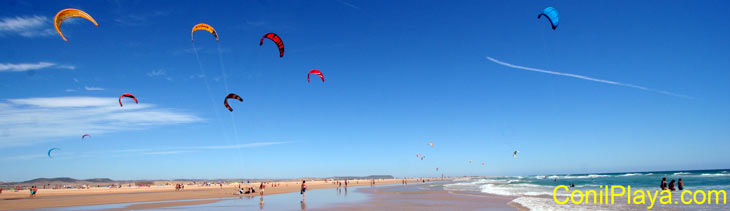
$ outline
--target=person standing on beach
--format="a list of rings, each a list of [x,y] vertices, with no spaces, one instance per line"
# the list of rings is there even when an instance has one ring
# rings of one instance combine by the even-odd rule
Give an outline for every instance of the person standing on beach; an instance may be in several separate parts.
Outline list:
[[[663,178],[660,185],[661,190],[667,190],[667,187],[666,178]]]
[[[306,181],[304,179],[302,182],[300,193],[302,196],[302,203],[304,203],[305,197],[306,187],[307,189],[306,183],[305,185]]]
[[[260,195],[263,196],[265,187],[264,183],[262,182],[260,185],[259,190],[260,188]]]
[[[677,186],[679,189],[680,190],[684,190],[684,182],[682,182],[682,178],[679,178],[679,182],[677,182]],[[0,189],[0,192],[2,192],[2,189]]]
[[[31,188],[29,188],[30,194],[30,198],[35,198],[36,196],[37,190],[36,186],[31,186]]]

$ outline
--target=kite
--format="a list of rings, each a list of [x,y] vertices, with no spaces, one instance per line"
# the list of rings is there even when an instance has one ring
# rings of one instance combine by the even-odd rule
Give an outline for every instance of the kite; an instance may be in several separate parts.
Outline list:
[[[436,168],[436,171],[440,170],[438,169],[440,168]]]
[[[52,159],[51,152],[55,150],[61,150],[58,148],[52,148],[50,149],[49,149],[47,153],[48,157]]]
[[[517,158],[518,155],[517,155],[519,151],[517,150],[516,149],[513,153],[513,157],[516,158]]]
[[[131,94],[127,93],[122,94],[119,98],[119,101],[120,107],[123,107],[121,99],[125,97],[132,98],[135,102],[137,105],[138,103],[138,102],[135,96]]]
[[[422,155],[421,160],[424,160],[425,156],[423,156]]]
[[[472,160],[469,160],[470,165],[472,162]]]
[[[421,157],[421,153],[417,153],[417,157]]]
[[[55,28],[64,41],[68,42],[68,41],[62,33],[60,29],[61,24],[66,20],[73,17],[81,17],[90,21],[96,26],[100,26],[98,24],[90,15],[83,11],[77,9],[69,8],[68,9],[64,9],[58,12],[55,17],[54,20],[54,24]]]
[[[279,36],[274,33],[267,33],[261,38],[260,42],[260,46],[262,46],[265,38],[271,39],[277,46],[279,50],[280,56],[281,57],[285,56],[284,55],[284,45],[282,40]]]
[[[434,146],[433,142],[429,142],[428,144],[432,147]]]
[[[82,140],[86,137],[90,137],[90,135],[89,134],[85,134],[83,135],[82,136]]]
[[[218,35],[214,28],[207,24],[201,23],[196,25],[192,28],[191,35],[191,41],[193,41],[193,35],[195,31],[202,30],[207,31],[213,35],[216,39],[217,42],[219,39]]]
[[[483,161],[482,163],[483,167],[485,164]]]
[[[314,69],[313,69],[308,73],[307,78],[308,84],[310,81],[310,75],[314,73],[315,74],[319,76],[321,79],[323,83],[325,80],[323,75],[321,71]]]
[[[224,100],[224,105],[228,110],[232,112],[233,110],[228,103],[227,99],[235,99],[241,102],[243,101],[241,97],[236,94],[232,93],[231,93],[227,95]]]
[[[559,14],[557,10],[552,7],[547,7],[539,14],[537,18],[540,19],[541,16],[545,16],[550,22],[553,30],[556,30],[557,26],[558,28],[559,20]]]

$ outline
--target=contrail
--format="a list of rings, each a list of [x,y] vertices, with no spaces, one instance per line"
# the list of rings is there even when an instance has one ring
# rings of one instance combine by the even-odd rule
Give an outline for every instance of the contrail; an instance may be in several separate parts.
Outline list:
[[[692,99],[692,97],[667,91],[653,89],[637,85],[619,82],[601,79],[569,73],[564,73],[546,70],[535,68],[521,66],[512,64],[497,60],[491,57],[485,57],[489,60],[498,64],[508,67],[512,68],[525,70],[549,74],[569,77],[592,81],[596,82],[609,84],[626,87],[638,89],[646,91],[658,93],[683,98]]]

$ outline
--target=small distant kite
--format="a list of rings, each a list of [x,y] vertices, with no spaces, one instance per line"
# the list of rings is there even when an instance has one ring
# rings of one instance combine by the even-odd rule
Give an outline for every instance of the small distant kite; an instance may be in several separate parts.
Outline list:
[[[421,153],[417,153],[417,157],[421,157]]]
[[[218,35],[214,28],[213,27],[209,25],[204,23],[201,23],[196,25],[192,28],[191,35],[191,41],[193,41],[193,33],[199,30],[203,30],[208,32],[212,34],[216,39],[217,42],[219,39]]]
[[[50,149],[49,149],[47,153],[48,157],[52,159],[54,157],[51,156],[51,152],[55,150],[61,150],[58,148],[52,148]]]
[[[85,134],[83,135],[82,136],[82,140],[86,137],[90,137],[90,135],[89,134]]]
[[[433,142],[429,142],[428,144],[432,147],[434,146]]]
[[[469,160],[470,165],[472,162],[472,160]]]
[[[513,153],[513,157],[515,158],[519,157],[518,156],[519,151],[517,150],[516,149]]]
[[[485,164],[485,162],[480,163],[484,166]]]
[[[243,101],[241,97],[239,95],[232,93],[231,93],[227,95],[224,100],[224,105],[228,110],[232,112],[233,110],[228,103],[227,99],[233,99],[237,100],[241,102]]]
[[[284,46],[283,41],[279,36],[274,33],[267,33],[261,38],[260,42],[260,46],[262,46],[265,38],[271,39],[277,46],[279,50],[280,56],[281,57],[285,56],[284,55]]]
[[[313,70],[310,70],[307,76],[307,80],[309,84],[310,80],[310,76],[311,74],[315,74],[319,76],[321,79],[323,83],[325,80],[323,75],[322,72],[316,69],[311,69]]]
[[[55,28],[64,41],[68,42],[68,41],[62,33],[60,29],[61,24],[66,20],[73,17],[81,17],[90,21],[96,26],[98,27],[99,25],[90,15],[85,12],[81,10],[70,8],[68,9],[64,9],[58,12],[55,17],[54,20],[54,24]]]
[[[421,157],[421,160],[424,160],[425,156],[425,155]]]
[[[557,10],[552,7],[547,7],[539,14],[537,18],[540,19],[540,17],[545,16],[550,22],[553,30],[556,30],[557,26],[558,28],[559,20],[559,14]]]
[[[135,96],[129,93],[126,93],[122,94],[119,98],[119,103],[120,107],[123,107],[122,100],[122,98],[126,97],[130,98],[134,100],[137,105],[138,103],[138,102]]]
[[[440,168],[436,168],[436,171],[440,170],[438,169]]]

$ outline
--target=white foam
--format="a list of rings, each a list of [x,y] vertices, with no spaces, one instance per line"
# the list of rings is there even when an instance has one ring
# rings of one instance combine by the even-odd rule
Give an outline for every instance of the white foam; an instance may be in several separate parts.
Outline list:
[[[577,176],[573,176],[567,175],[569,176],[563,176],[563,178],[568,179],[586,179],[595,178],[610,177],[610,175],[601,175],[589,174],[591,175]]]
[[[533,184],[526,184],[511,184],[507,185],[493,184],[485,184],[481,186],[481,192],[491,194],[510,196],[521,196],[525,195],[534,196],[543,195],[550,196],[552,193],[550,188],[546,186],[537,185]]]
[[[730,176],[730,174],[728,173],[716,173],[712,174],[706,173],[704,173],[698,176],[711,177],[717,177]]]

